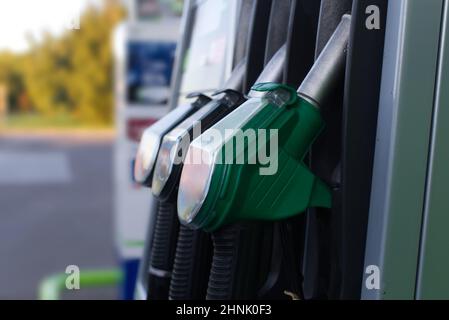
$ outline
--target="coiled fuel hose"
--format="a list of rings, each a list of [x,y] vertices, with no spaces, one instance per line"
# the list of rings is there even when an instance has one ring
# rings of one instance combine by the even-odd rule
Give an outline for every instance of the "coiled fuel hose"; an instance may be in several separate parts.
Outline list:
[[[168,202],[159,202],[156,214],[155,226],[149,271],[148,286],[148,300],[166,300],[168,297],[169,288],[177,241],[179,225],[179,221],[176,212],[176,203]]]
[[[171,281],[170,285],[169,296],[169,300],[197,300],[205,298],[208,284],[208,278],[212,256],[212,243],[210,238],[210,234],[197,230],[193,230],[181,224],[180,228]]]

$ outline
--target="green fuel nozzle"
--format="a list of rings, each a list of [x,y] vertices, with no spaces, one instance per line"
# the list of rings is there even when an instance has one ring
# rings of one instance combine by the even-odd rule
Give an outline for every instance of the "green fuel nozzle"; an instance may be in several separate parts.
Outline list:
[[[345,15],[333,35],[297,91],[285,85],[274,83],[258,83],[251,89],[253,97],[191,143],[186,157],[190,159],[201,159],[200,163],[194,162],[184,165],[178,195],[178,214],[181,222],[190,227],[213,231],[223,226],[237,221],[252,220],[282,220],[304,212],[308,207],[328,207],[332,205],[330,188],[309,170],[303,161],[310,148],[325,126],[319,108],[333,91],[344,72],[346,54],[350,28],[350,15]]]

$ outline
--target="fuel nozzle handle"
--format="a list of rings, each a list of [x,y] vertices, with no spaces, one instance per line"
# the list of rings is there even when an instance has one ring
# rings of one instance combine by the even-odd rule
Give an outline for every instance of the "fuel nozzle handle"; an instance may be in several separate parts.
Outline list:
[[[347,14],[344,16],[325,47],[317,59],[306,77],[297,91],[299,95],[310,102],[315,106],[319,108],[326,100],[329,95],[333,90],[338,82],[339,77],[342,75],[345,67],[347,50],[350,34],[351,16]]]

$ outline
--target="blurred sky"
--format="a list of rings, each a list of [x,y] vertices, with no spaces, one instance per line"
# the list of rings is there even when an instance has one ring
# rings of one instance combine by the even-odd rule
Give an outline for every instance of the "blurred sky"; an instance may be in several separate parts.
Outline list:
[[[76,18],[85,7],[90,3],[99,4],[103,0],[0,0],[0,51],[7,49],[16,52],[24,52],[28,47],[28,42],[26,38],[27,33],[32,34],[38,41],[45,30],[57,35],[63,31],[72,19]]]

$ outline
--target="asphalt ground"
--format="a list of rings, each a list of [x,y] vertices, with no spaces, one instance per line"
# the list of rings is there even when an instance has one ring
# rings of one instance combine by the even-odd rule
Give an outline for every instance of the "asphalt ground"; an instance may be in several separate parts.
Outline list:
[[[23,133],[6,135],[0,133],[0,299],[36,299],[38,285],[47,276],[65,271],[68,265],[76,265],[82,270],[108,268],[115,267],[117,261],[114,248],[112,193],[112,148],[113,138],[108,135],[86,134],[78,135],[51,133],[40,135]],[[111,288],[94,290],[82,289],[64,294],[65,299],[117,299],[117,288]]]

